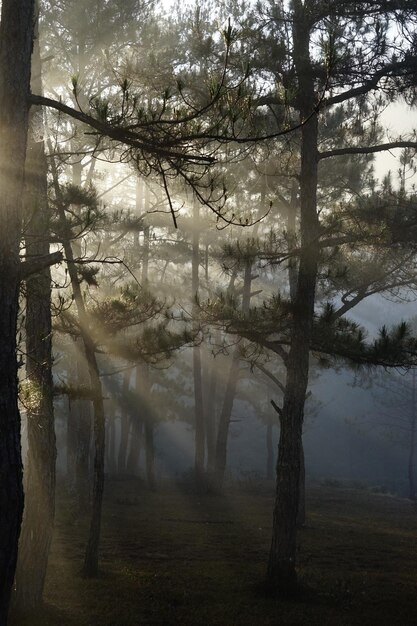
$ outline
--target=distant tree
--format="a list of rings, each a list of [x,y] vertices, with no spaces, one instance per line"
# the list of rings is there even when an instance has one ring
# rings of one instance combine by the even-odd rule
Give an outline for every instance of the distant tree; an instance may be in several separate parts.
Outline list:
[[[382,372],[371,377],[366,376],[364,380],[370,380],[374,402],[374,408],[366,415],[351,422],[361,430],[370,428],[389,438],[393,445],[400,446],[407,451],[406,471],[408,484],[408,496],[410,500],[416,500],[416,441],[417,419],[417,384],[415,368],[405,372]]]

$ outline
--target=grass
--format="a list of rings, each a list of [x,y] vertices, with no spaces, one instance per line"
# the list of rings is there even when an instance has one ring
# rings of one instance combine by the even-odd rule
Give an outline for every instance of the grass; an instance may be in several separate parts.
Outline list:
[[[299,575],[306,589],[297,599],[283,601],[264,597],[261,585],[263,579],[271,534],[272,494],[231,492],[224,496],[200,496],[180,490],[151,493],[141,490],[135,482],[109,482],[105,501],[101,549],[101,572],[96,580],[84,580],[80,575],[88,519],[75,520],[68,500],[59,499],[55,534],[46,583],[44,608],[35,615],[14,622],[15,626],[134,626],[161,625],[202,626],[315,625],[411,625],[417,623],[417,584],[416,511],[408,501],[368,492],[328,487],[311,488],[308,500],[308,526],[299,533]]]

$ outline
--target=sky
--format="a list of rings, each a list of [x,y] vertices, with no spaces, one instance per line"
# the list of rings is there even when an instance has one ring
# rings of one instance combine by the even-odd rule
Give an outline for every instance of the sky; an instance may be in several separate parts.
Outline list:
[[[387,136],[391,139],[400,135],[405,139],[407,134],[410,134],[412,130],[417,129],[417,112],[416,108],[413,109],[404,103],[397,103],[388,107],[382,116],[381,120],[387,130]],[[394,150],[394,151],[382,153],[376,156],[375,165],[376,174],[379,177],[383,176],[388,170],[396,171],[399,167],[398,159],[400,155],[401,150]],[[417,176],[413,176],[413,182],[417,185]]]

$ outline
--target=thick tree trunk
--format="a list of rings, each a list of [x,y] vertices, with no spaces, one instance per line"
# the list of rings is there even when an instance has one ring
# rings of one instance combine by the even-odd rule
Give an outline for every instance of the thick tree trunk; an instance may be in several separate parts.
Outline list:
[[[224,480],[224,476],[226,468],[227,454],[227,448],[230,424],[234,400],[236,393],[236,389],[239,377],[240,353],[240,348],[238,345],[233,353],[222,409],[220,415],[216,442],[215,461],[214,475],[210,481],[211,487],[218,491],[222,491]],[[245,265],[243,292],[242,301],[242,310],[245,314],[249,312],[250,299],[252,264],[249,259]]]
[[[15,607],[22,612],[34,611],[41,603],[48,559],[53,530],[55,507],[55,477],[56,445],[54,423],[52,365],[51,314],[51,284],[50,269],[48,268],[26,280],[26,372],[30,395],[27,410],[28,455],[25,470],[25,505],[16,576]],[[29,140],[26,160],[25,199],[27,223],[26,242],[26,253],[29,259],[49,255],[49,216],[47,194],[47,166],[43,141],[37,142],[33,137]],[[39,43],[36,37],[33,58],[33,68],[36,81],[35,90],[40,93],[40,73],[41,69]]]
[[[0,261],[0,363],[0,624],[6,625],[12,585],[16,568],[17,551],[23,508],[22,470],[20,436],[20,420],[17,399],[16,325],[17,321],[20,275],[19,249],[21,234],[22,196],[28,124],[28,95],[30,88],[30,73],[34,12],[34,0],[3,0],[1,11],[0,38]]]
[[[296,561],[296,530],[299,499],[300,467],[304,407],[308,381],[310,342],[314,309],[318,256],[317,175],[317,115],[313,114],[316,103],[309,50],[310,30],[308,19],[308,7],[298,0],[294,4],[294,58],[298,81],[298,103],[301,121],[305,122],[301,131],[300,220],[301,232],[301,247],[296,294],[293,303],[293,317],[290,348],[287,359],[287,377],[281,419],[281,430],[278,454],[276,499],[274,511],[272,539],[267,572],[267,586],[275,592],[286,593],[293,592],[297,586]]]

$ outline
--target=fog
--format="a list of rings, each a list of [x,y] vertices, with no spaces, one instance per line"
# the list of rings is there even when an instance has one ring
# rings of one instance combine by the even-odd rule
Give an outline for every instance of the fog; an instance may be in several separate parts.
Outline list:
[[[198,2],[42,0],[2,0],[0,59],[0,132],[0,293],[4,314],[0,321],[0,418],[0,537],[0,625],[42,624],[124,626],[136,624],[324,624],[361,623],[416,623],[403,621],[413,603],[415,559],[404,547],[412,539],[417,493],[416,441],[417,417],[417,176],[415,123],[417,12],[410,3],[288,2]],[[400,596],[387,605],[396,560],[407,571]]]

